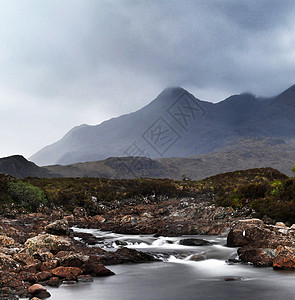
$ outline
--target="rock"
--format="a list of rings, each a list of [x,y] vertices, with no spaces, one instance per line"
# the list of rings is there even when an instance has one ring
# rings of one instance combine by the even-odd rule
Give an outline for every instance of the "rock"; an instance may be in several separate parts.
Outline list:
[[[22,269],[24,271],[32,273],[36,273],[40,270],[41,264],[41,262],[36,262],[38,263],[34,263],[23,266]]]
[[[68,267],[81,267],[86,263],[88,262],[89,258],[89,256],[78,253],[69,252],[63,251],[62,251],[57,254],[57,258],[59,258],[59,263],[61,266]]]
[[[40,260],[36,259],[31,255],[29,250],[27,249],[25,249],[20,252],[13,255],[13,259],[19,263],[19,264],[24,265],[32,265],[39,264],[40,266]]]
[[[9,255],[4,254],[0,252],[0,270],[9,271],[13,271],[17,270],[19,266],[15,260]]]
[[[273,260],[275,256],[275,250],[273,249],[253,248],[251,247],[244,247],[238,250],[239,257],[242,262],[249,262],[253,263],[254,266],[261,267],[272,267],[273,263]]]
[[[14,288],[20,286],[21,286],[22,282],[21,281],[18,277],[18,274],[12,272],[0,271],[0,287],[5,287]]]
[[[75,217],[82,218],[86,216],[87,215],[86,210],[82,207],[76,207],[73,211],[74,218]]]
[[[46,291],[46,288],[40,284],[35,284],[33,285],[28,288],[28,292],[32,295],[36,295],[43,291]]]
[[[13,238],[7,236],[1,235],[0,236],[0,247],[6,247],[8,248],[15,247],[15,242]]]
[[[37,278],[35,274],[29,272],[23,271],[19,273],[19,279],[23,281],[26,281],[32,284],[37,282]]]
[[[276,255],[273,261],[273,267],[274,269],[283,270],[295,269],[295,248],[291,247],[283,246],[279,246],[276,250]]]
[[[58,220],[46,226],[45,229],[46,232],[55,235],[68,235],[69,233],[69,225],[67,220],[65,219],[61,219],[63,220]]]
[[[115,275],[112,271],[105,267],[104,266],[100,261],[101,258],[95,255],[91,255],[87,261],[81,268],[82,269],[84,274],[90,274],[94,276],[104,276]]]
[[[192,239],[186,239],[180,240],[179,244],[181,245],[192,246],[205,246],[212,245],[214,244],[210,242],[202,239],[196,239],[190,238]]]
[[[274,225],[277,227],[287,228],[287,226],[282,222],[278,222]]]
[[[58,265],[58,260],[54,259],[52,260],[47,262],[43,262],[40,267],[40,270],[43,271],[48,271],[52,269],[55,269]]]
[[[46,271],[41,271],[43,272],[39,272],[35,275],[36,277],[37,282],[49,280],[52,276],[52,274],[50,272]]]
[[[74,236],[79,238],[85,243],[89,245],[94,245],[98,243],[99,239],[93,235],[89,233],[78,232],[74,232]]]
[[[251,218],[253,219],[248,219],[240,220],[239,219],[238,224],[243,226],[248,225],[262,225],[264,224],[263,221],[257,218]]]
[[[42,248],[46,248],[50,251],[54,253],[56,253],[63,250],[68,250],[72,243],[68,238],[64,237],[60,237],[55,235],[47,234],[39,234],[39,235],[29,239],[25,242],[25,247],[31,250],[35,251]]]
[[[33,252],[33,256],[36,260],[37,259],[42,262],[47,262],[53,260],[54,256],[48,249],[38,249],[34,254]]]
[[[226,277],[225,276],[224,281],[239,281],[243,279],[240,277]]]
[[[57,278],[59,277],[53,276],[55,277],[52,277],[45,283],[49,286],[56,287],[60,286],[62,282],[61,279]]]
[[[99,277],[115,275],[116,274],[104,266],[102,265],[104,264],[97,263],[92,266],[92,274],[94,274],[94,275]]]
[[[93,278],[89,275],[79,275],[77,278],[78,282],[93,282]]]
[[[190,256],[189,260],[190,259],[192,261],[201,261],[206,260],[206,255],[198,254],[197,254]]]
[[[115,253],[117,254],[122,258],[124,262],[141,263],[154,261],[158,261],[152,255],[133,249],[131,249],[124,247],[120,249],[118,249]]]
[[[248,241],[245,236],[245,230],[239,229],[231,229],[227,237],[227,246],[230,247],[240,247],[248,244]]]
[[[51,297],[51,294],[46,290],[47,291],[42,291],[37,294],[36,295],[37,298],[40,299],[45,299]]]
[[[76,280],[78,276],[82,274],[82,270],[76,267],[61,267],[61,266],[56,268],[52,270],[51,269],[51,273],[55,276],[68,280]]]

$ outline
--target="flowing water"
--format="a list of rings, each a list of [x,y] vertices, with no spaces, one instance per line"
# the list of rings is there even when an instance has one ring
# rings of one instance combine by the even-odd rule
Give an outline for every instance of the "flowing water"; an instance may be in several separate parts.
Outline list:
[[[161,262],[108,266],[117,275],[94,279],[94,283],[82,283],[71,285],[63,285],[58,288],[47,288],[52,295],[51,299],[70,300],[88,300],[92,299],[109,300],[155,300],[206,299],[227,300],[236,299],[240,300],[247,299],[295,299],[295,272],[284,272],[274,271],[270,268],[256,268],[250,265],[236,264],[231,264],[225,261],[236,257],[236,248],[224,247],[226,241],[225,237],[201,236],[163,237],[156,237],[149,235],[124,235],[94,230],[74,229],[81,231],[90,232],[99,238],[99,246],[109,251],[114,251],[123,245],[135,249],[151,253],[161,260]],[[208,246],[184,246],[179,244],[181,239],[192,238],[203,239],[213,243]]]

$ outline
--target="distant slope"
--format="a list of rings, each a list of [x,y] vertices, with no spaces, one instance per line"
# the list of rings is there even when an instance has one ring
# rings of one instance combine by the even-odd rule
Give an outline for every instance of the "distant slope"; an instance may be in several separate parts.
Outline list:
[[[141,177],[162,178],[181,179],[184,177],[188,177],[194,180],[198,180],[221,173],[252,168],[271,167],[291,176],[291,167],[295,161],[295,145],[291,143],[286,144],[283,140],[271,138],[265,139],[241,139],[234,144],[229,144],[219,151],[188,158],[167,158],[152,160],[148,158],[138,157],[110,158],[106,160],[94,162],[81,163],[65,166],[57,165],[44,167],[51,171],[65,177],[94,177],[117,178],[132,178]]]
[[[7,174],[17,178],[32,177],[56,177],[57,175],[52,173],[52,172],[44,168],[39,167],[34,163],[27,160],[22,156],[20,155],[15,155],[13,156],[6,157],[4,158],[0,158],[0,173],[5,174]]]
[[[166,89],[152,102],[138,111],[109,120],[95,126],[82,125],[74,128],[59,141],[42,149],[29,159],[40,165],[59,164],[70,164],[79,162],[96,161],[105,159],[109,157],[142,156],[153,158],[178,157],[188,157],[218,151],[230,142],[234,143],[241,138],[253,138],[274,137],[286,140],[295,137],[295,85],[276,97],[268,98],[258,98],[250,94],[243,94],[231,96],[223,101],[215,104],[199,100],[182,88],[172,88]]]

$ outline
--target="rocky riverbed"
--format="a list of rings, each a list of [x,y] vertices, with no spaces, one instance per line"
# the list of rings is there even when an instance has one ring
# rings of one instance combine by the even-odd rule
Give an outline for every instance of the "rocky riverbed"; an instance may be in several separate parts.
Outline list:
[[[56,210],[49,214],[44,212],[27,214],[19,214],[11,218],[0,217],[0,299],[15,299],[19,297],[37,297],[41,299],[50,296],[44,287],[49,286],[58,286],[64,283],[85,282],[92,281],[94,276],[109,276],[114,275],[110,267],[104,266],[127,263],[139,263],[155,261],[155,257],[149,253],[127,248],[124,243],[118,243],[117,251],[108,251],[98,246],[99,238],[91,234],[72,230],[73,226],[88,228],[97,228],[119,233],[148,234],[171,236],[180,236],[186,234],[228,235],[227,243],[228,247],[241,247],[238,252],[240,260],[232,260],[233,263],[250,262],[257,266],[272,266],[276,269],[295,269],[295,240],[294,227],[288,227],[284,224],[268,225],[257,219],[253,219],[253,212],[249,209],[236,210],[231,208],[218,207],[207,201],[197,201],[193,198],[165,199],[155,202],[150,200],[145,203],[128,200],[121,206],[108,208],[102,206],[100,215],[88,216],[85,209],[77,207],[72,213],[66,213],[60,209]],[[200,241],[195,240],[186,242],[196,243]]]

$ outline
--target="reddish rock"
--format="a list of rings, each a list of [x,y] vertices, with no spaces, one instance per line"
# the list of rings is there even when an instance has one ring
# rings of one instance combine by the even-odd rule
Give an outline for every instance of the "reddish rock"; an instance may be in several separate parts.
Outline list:
[[[58,266],[58,260],[55,259],[47,262],[43,262],[40,267],[40,270],[43,271],[48,271],[54,269]]]
[[[29,272],[23,271],[19,273],[19,279],[23,281],[26,281],[30,283],[34,283],[37,282],[37,278],[35,274]]]
[[[36,277],[37,282],[49,280],[52,276],[52,274],[51,273],[46,271],[41,271],[43,272],[40,272],[35,275]]]
[[[261,267],[271,267],[273,264],[273,260],[275,256],[275,252],[274,249],[253,248],[248,246],[241,248],[238,250],[239,258],[244,262],[250,262],[254,264],[254,266]]]
[[[245,230],[239,229],[231,229],[227,237],[227,246],[230,247],[240,247],[248,244],[248,241],[245,236]]]
[[[7,271],[16,271],[18,268],[17,262],[10,256],[0,252],[0,270]]]
[[[36,295],[43,291],[46,291],[46,288],[40,284],[35,284],[33,285],[28,288],[28,292],[32,295]]]
[[[15,246],[15,242],[13,238],[5,236],[6,235],[0,235],[0,247],[13,247]]]
[[[102,265],[104,264],[99,263],[95,263],[92,267],[92,272],[90,272],[96,275],[94,276],[109,276],[114,275],[116,274],[104,266]]]
[[[291,269],[295,269],[295,248],[284,246],[279,246],[276,250],[276,255],[273,261],[273,268],[276,269],[287,270]]]
[[[51,270],[51,273],[55,276],[59,277],[60,278],[64,278],[67,280],[76,280],[78,276],[82,274],[82,270],[76,267],[63,267],[61,266],[55,269]]]
[[[62,282],[61,279],[60,279],[57,277],[52,277],[45,283],[49,286],[56,287],[60,286]]]
[[[7,287],[14,288],[18,286],[21,286],[21,281],[18,277],[18,274],[12,272],[0,271],[0,287]]]
[[[40,270],[41,264],[40,260],[39,262],[23,266],[22,269],[23,271],[32,273],[36,273]]]

